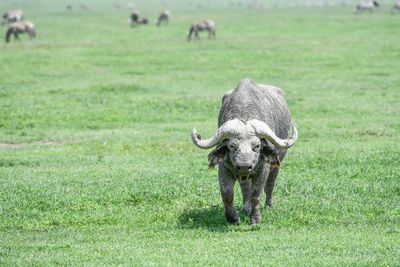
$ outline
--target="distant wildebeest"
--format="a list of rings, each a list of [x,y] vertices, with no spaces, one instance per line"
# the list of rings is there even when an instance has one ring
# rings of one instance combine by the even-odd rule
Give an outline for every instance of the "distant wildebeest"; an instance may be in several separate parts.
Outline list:
[[[375,7],[379,7],[379,3],[377,1],[367,0],[369,1],[364,1],[360,3],[356,6],[356,13],[360,13],[366,11],[373,12],[373,11]]]
[[[135,11],[132,11],[130,17],[130,26],[133,27],[134,27],[139,24],[139,13]]]
[[[160,14],[157,21],[157,26],[159,26],[163,23],[168,24],[169,20],[171,17],[171,12],[168,10],[163,10]]]
[[[24,17],[23,11],[21,10],[10,10],[3,14],[3,20],[2,24],[4,25],[5,24],[13,23],[15,22],[22,21]]]
[[[191,41],[192,37],[193,32],[197,40],[199,37],[198,32],[204,31],[208,31],[208,35],[209,39],[216,36],[216,25],[214,21],[210,20],[204,20],[202,21],[194,22],[191,26],[189,30],[189,33],[186,40]]]
[[[400,1],[397,1],[393,6],[391,10],[392,13],[396,12],[400,12]]]
[[[19,38],[19,34],[26,33],[30,36],[29,37],[31,41],[35,36],[36,38],[36,32],[35,27],[33,23],[29,21],[16,21],[18,22],[11,23],[6,33],[5,39],[6,43],[9,43],[11,35],[14,35],[14,38],[18,40]]]
[[[66,8],[68,10],[72,10],[72,5],[67,5]]]
[[[233,90],[226,93],[223,98],[218,120],[219,129],[211,139],[203,139],[194,127],[192,131],[192,139],[195,145],[203,149],[215,148],[208,156],[210,168],[217,165],[222,199],[225,209],[225,217],[229,223],[240,223],[239,214],[233,205],[235,181],[239,182],[243,197],[243,210],[250,218],[251,224],[255,225],[261,223],[260,198],[263,190],[266,194],[266,206],[272,207],[272,194],[281,163],[288,149],[296,143],[298,136],[296,127],[292,123],[291,116],[282,90],[277,87],[259,84],[246,78]]]

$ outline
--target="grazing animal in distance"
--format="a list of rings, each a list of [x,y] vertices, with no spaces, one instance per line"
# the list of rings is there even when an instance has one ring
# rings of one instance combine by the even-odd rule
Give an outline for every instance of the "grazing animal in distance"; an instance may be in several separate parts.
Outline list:
[[[10,10],[3,14],[3,20],[2,25],[7,24],[13,23],[15,22],[22,21],[24,17],[24,14],[22,10]]]
[[[137,11],[132,11],[130,17],[130,25],[132,28],[137,26],[140,25],[147,25],[149,23],[149,19],[146,17],[139,18],[141,17]]]
[[[14,38],[18,40],[19,38],[19,34],[27,33],[29,36],[30,40],[31,40],[36,37],[36,32],[35,27],[33,23],[29,21],[19,21],[11,24],[10,24],[8,29],[6,33],[5,40],[7,44],[8,42],[9,44],[11,35],[14,35]]]
[[[261,223],[260,198],[263,190],[266,194],[266,206],[272,207],[272,194],[281,163],[288,149],[295,144],[298,138],[298,133],[296,128],[292,123],[290,114],[282,89],[272,86],[259,84],[249,79],[241,81],[235,89],[226,93],[223,97],[218,120],[218,131],[209,139],[202,139],[194,127],[192,131],[192,140],[196,146],[203,149],[216,148],[208,154],[209,167],[218,166],[218,171],[221,195],[225,210],[225,216],[228,222],[236,224],[240,223],[239,214],[233,205],[235,181],[239,182],[243,197],[243,211],[250,216],[250,221],[253,226]]]
[[[159,14],[157,22],[157,26],[161,26],[162,23],[167,24],[168,24],[169,21],[171,17],[171,12],[168,10],[164,10]]]
[[[193,23],[190,28],[189,31],[187,38],[188,41],[191,41],[193,32],[194,34],[196,39],[199,39],[199,37],[198,33],[204,31],[208,31],[208,37],[210,40],[213,36],[215,39],[216,35],[216,25],[214,21],[212,20],[201,20],[203,21],[198,21]]]
[[[132,11],[130,17],[130,26],[133,27],[134,27],[139,24],[139,13],[135,11]]]
[[[68,10],[72,10],[72,5],[67,5],[66,8]]]
[[[397,1],[392,7],[391,11],[392,13],[399,12],[400,12],[400,1]]]
[[[356,13],[361,13],[366,11],[373,12],[373,11],[375,7],[379,7],[379,3],[376,1],[369,0],[359,3],[356,7]]]

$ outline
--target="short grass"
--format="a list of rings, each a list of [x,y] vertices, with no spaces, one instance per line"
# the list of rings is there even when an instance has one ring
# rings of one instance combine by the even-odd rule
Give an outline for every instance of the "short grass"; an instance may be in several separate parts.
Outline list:
[[[193,0],[179,6],[179,1],[171,1],[173,19],[168,27],[156,28],[153,19],[163,5],[156,1],[135,1],[153,21],[151,25],[132,30],[127,25],[128,11],[114,8],[109,1],[87,1],[89,10],[85,12],[76,8],[67,13],[65,2],[44,0],[30,1],[0,1],[0,9],[5,10],[17,4],[37,26],[38,38],[31,44],[23,37],[21,42],[0,46],[0,265],[46,265],[231,266],[277,266],[400,266],[400,39],[399,32],[400,16],[388,13],[389,6],[384,6],[373,14],[355,15],[353,6],[306,7],[274,6],[261,10],[229,5],[229,1],[218,1],[216,6],[205,0],[199,8]],[[216,171],[207,169],[207,151],[197,149],[190,141],[190,131],[195,124],[206,137],[214,133],[222,95],[245,77],[263,83],[283,87],[301,137],[284,161],[274,194],[274,208],[262,211],[264,221],[259,227],[252,228],[243,214],[241,226],[228,225],[224,219]],[[192,20],[205,17],[214,18],[217,23],[217,39],[186,43],[185,35]],[[236,206],[241,209],[241,197],[237,189]]]

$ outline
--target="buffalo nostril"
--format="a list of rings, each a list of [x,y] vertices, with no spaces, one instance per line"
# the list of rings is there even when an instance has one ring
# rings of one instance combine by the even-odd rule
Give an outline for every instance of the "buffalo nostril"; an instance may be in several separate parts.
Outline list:
[[[250,165],[251,166],[243,165],[245,166],[236,165],[237,169],[242,172],[248,172],[252,170],[252,166]]]

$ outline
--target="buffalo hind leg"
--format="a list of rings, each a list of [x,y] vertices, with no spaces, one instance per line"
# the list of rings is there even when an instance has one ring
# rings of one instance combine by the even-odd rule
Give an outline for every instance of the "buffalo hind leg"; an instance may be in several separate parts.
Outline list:
[[[265,206],[268,207],[272,207],[272,196],[275,184],[276,179],[279,173],[279,168],[273,167],[271,167],[267,180],[265,186],[264,190],[266,195],[266,201]]]
[[[238,182],[240,183],[240,185],[243,198],[243,210],[246,215],[250,216],[251,212],[251,205],[250,201],[251,189],[251,181],[248,179],[246,180]]]
[[[228,174],[226,169],[222,166],[220,164],[219,169],[219,176],[221,195],[225,210],[225,216],[227,220],[229,223],[238,224],[240,223],[240,219],[239,215],[237,211],[233,206],[234,194],[234,189],[235,181],[232,176]]]

